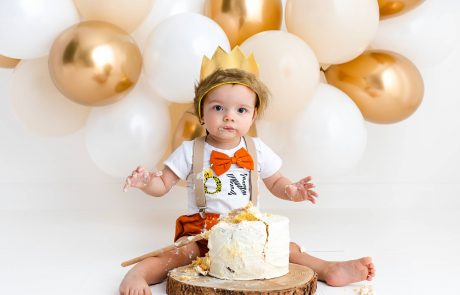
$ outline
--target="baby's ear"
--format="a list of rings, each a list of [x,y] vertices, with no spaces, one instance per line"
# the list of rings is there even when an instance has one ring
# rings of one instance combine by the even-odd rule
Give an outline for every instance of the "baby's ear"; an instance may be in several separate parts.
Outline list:
[[[256,119],[258,114],[258,110],[256,107],[254,110],[253,119],[252,117],[253,123]]]

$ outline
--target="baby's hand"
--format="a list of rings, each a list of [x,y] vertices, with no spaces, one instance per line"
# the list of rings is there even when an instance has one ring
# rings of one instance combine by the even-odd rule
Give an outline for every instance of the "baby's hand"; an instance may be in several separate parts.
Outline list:
[[[318,195],[315,191],[311,190],[316,186],[314,184],[310,183],[312,177],[308,176],[295,183],[288,185],[286,185],[285,190],[285,192],[288,198],[293,201],[298,202],[307,200],[313,203],[314,204],[316,203],[316,199]]]
[[[158,177],[162,175],[162,171],[150,172],[146,171],[143,167],[138,166],[132,173],[131,175],[127,177],[123,189],[124,192],[128,192],[127,191],[129,187],[143,188],[147,186],[150,182],[153,177]]]

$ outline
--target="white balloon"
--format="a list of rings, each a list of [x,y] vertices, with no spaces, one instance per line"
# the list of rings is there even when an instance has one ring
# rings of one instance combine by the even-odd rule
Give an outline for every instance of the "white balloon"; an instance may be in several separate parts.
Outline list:
[[[318,176],[333,176],[342,175],[352,170],[361,158],[365,150],[367,139],[367,133],[363,117],[355,103],[343,92],[332,86],[320,83],[309,107],[302,114],[291,121],[289,137],[289,152],[286,161],[290,170],[298,173],[297,177],[303,177],[307,175]]]
[[[48,58],[44,57],[39,59],[29,60],[22,60],[16,67],[12,76],[11,83],[11,103],[13,111],[21,123],[27,128],[37,134],[47,136],[61,136],[75,132],[84,126],[91,108],[75,103],[71,101],[61,94],[52,81],[48,71]]]
[[[280,121],[285,120],[302,111],[307,105],[319,82],[319,64],[312,50],[303,40],[296,36],[287,32],[277,31],[267,31],[252,36],[244,41],[241,45],[241,49],[247,54],[253,53],[256,60],[260,67],[260,78],[267,86],[271,93],[271,98],[269,102],[267,112],[262,117],[267,120]]]
[[[29,59],[46,56],[54,40],[63,30],[79,21],[78,13],[72,0],[18,0],[10,1],[6,0],[0,2],[0,54],[10,57],[22,59]]]
[[[372,40],[376,32],[379,21],[379,9],[377,0],[349,0],[345,1],[327,0],[287,0],[285,12],[285,18],[287,30],[292,33],[300,37],[311,46],[317,57],[321,63],[332,64],[343,63],[353,59],[362,53],[368,46]]]
[[[287,139],[287,135],[288,133],[286,129],[286,124],[281,124],[278,122],[271,121],[264,119],[257,119],[256,122],[257,132],[257,136],[261,138],[273,151],[281,155],[289,146]]]
[[[386,19],[380,22],[376,36],[371,44],[372,48],[379,49],[384,49],[396,52],[405,56],[418,66],[423,67],[436,65],[446,58],[455,46],[458,35],[458,26],[455,21],[453,13],[454,8],[449,6],[447,1],[424,1],[421,5],[406,13],[396,17]]]
[[[204,55],[211,57],[218,46],[220,46],[228,52],[230,48],[228,39],[225,33],[218,24],[205,16],[193,13],[182,13],[171,17],[159,24],[152,32],[149,36],[147,42],[144,52],[144,68],[148,81],[155,92],[165,99],[175,102],[184,103],[193,101],[194,93],[194,85],[199,79],[201,63]]]
[[[86,125],[85,134],[87,149],[91,158],[100,169],[111,176],[123,178],[130,174],[132,170],[141,165],[149,169],[153,169],[164,153],[168,145],[168,135],[170,131],[170,121],[166,102],[158,98],[153,98],[147,85],[141,81],[131,93],[121,101],[109,106],[94,108],[91,112]]]
[[[171,16],[176,14],[188,12],[193,13],[203,14],[204,6],[204,0],[155,0],[153,7],[150,12],[143,22],[132,34],[132,36],[136,41],[139,46],[139,48],[143,49],[145,45],[147,37],[158,24],[167,18]]]

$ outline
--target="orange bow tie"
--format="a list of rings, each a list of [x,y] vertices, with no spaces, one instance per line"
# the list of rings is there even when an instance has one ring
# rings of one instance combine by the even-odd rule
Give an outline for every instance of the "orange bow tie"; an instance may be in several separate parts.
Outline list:
[[[235,164],[239,166],[250,170],[254,170],[254,163],[252,158],[245,148],[241,148],[237,151],[236,151],[233,157],[230,157],[223,153],[214,150],[211,152],[210,163],[212,168],[216,174],[218,176],[228,171],[232,164]]]

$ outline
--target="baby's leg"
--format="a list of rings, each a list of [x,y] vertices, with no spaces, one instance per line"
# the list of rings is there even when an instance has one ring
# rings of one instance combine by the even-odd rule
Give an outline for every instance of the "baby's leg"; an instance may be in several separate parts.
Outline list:
[[[304,252],[301,252],[300,247],[294,243],[290,243],[290,262],[307,266],[313,269],[318,275],[318,279],[332,286],[344,286],[348,284],[365,280],[372,280],[375,274],[375,269],[371,257],[365,257],[355,260],[338,262],[334,261],[326,261],[312,256]]]
[[[161,282],[166,278],[168,271],[174,268],[188,264],[198,256],[200,252],[198,245],[196,243],[192,243],[178,249],[170,251],[159,256],[147,258],[135,265],[125,276],[120,285],[119,291],[121,295],[129,295],[133,294],[144,295],[150,295],[151,291],[149,285]]]

